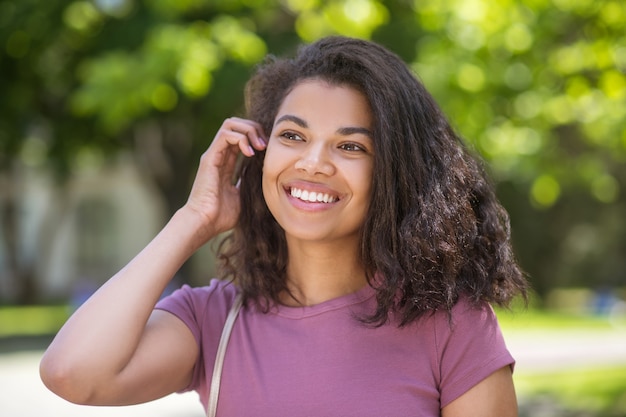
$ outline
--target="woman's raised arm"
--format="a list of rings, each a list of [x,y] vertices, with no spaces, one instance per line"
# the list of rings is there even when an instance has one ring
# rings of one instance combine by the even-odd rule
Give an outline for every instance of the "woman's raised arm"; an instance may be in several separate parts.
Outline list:
[[[70,401],[83,404],[113,405],[132,404],[152,400],[183,388],[188,384],[198,352],[196,342],[188,328],[177,317],[162,311],[153,311],[155,304],[174,275],[182,265],[194,252],[211,238],[235,225],[239,211],[238,188],[231,183],[237,157],[240,152],[250,157],[256,149],[264,149],[265,145],[259,125],[246,119],[231,118],[224,122],[208,150],[203,154],[188,202],[174,215],[162,230],[133,260],[109,280],[76,311],[59,332],[43,356],[40,366],[41,379],[53,392]]]

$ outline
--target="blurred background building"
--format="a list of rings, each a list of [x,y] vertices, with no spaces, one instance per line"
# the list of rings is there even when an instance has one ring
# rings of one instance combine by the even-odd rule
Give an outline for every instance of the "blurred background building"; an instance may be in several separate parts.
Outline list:
[[[96,171],[85,170],[72,176],[61,190],[56,186],[49,171],[21,166],[9,186],[14,194],[14,206],[8,214],[5,206],[4,214],[12,217],[10,226],[5,221],[1,230],[3,236],[10,236],[17,249],[9,259],[6,243],[2,246],[0,261],[0,292],[4,301],[56,301],[70,298],[79,300],[106,280],[115,270],[120,268],[153,237],[162,225],[164,214],[163,203],[140,176],[130,160],[122,156],[114,159],[108,166]]]

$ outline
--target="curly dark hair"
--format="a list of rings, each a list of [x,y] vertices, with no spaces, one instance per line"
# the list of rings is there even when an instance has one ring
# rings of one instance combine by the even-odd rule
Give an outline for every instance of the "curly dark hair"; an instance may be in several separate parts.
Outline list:
[[[511,244],[508,214],[498,201],[479,159],[469,151],[456,134],[432,97],[400,57],[378,44],[364,40],[333,36],[302,47],[294,59],[281,59],[271,56],[259,66],[246,87],[247,117],[260,123],[266,135],[270,134],[278,110],[285,96],[301,81],[314,79],[357,89],[368,99],[373,114],[374,168],[371,203],[361,232],[360,255],[369,283],[376,291],[377,309],[363,321],[376,325],[387,323],[392,313],[399,326],[405,326],[429,312],[451,309],[462,294],[475,303],[487,301],[504,307],[520,293],[526,300],[527,282],[514,257]],[[264,200],[260,197],[264,152],[258,152],[254,157],[245,159],[241,176],[241,212],[238,224],[220,246],[221,277],[236,280],[246,300],[254,300],[266,310],[279,299],[279,293],[287,291],[286,272],[288,253],[284,232],[272,216]]]

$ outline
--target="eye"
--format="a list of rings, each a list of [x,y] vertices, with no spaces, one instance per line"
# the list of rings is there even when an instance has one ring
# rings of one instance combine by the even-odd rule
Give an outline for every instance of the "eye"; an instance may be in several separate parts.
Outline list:
[[[302,141],[303,139],[301,136],[296,133],[289,131],[287,131],[280,134],[280,137],[284,138],[290,141]]]
[[[361,145],[357,143],[349,142],[350,143],[345,143],[340,145],[339,148],[346,151],[353,152],[367,152],[367,149]]]

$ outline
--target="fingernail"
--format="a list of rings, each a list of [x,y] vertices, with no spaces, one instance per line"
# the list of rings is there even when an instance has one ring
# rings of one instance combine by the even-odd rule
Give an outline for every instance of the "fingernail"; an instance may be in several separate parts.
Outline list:
[[[252,146],[248,145],[248,149],[251,155],[254,155],[255,153],[255,152]]]

